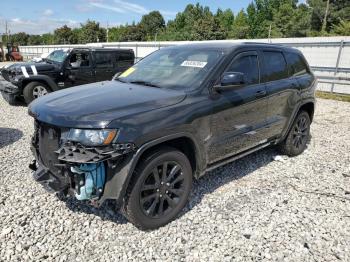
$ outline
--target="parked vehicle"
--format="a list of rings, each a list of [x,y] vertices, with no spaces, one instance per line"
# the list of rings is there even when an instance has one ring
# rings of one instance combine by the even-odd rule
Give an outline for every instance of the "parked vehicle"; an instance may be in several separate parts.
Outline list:
[[[11,44],[7,44],[7,52],[5,56],[6,57],[6,61],[23,61],[23,57],[20,53],[18,45]]]
[[[79,200],[87,200],[98,207],[107,200],[113,200],[133,224],[142,229],[155,229],[172,221],[184,207],[189,197],[193,179],[197,179],[207,171],[271,145],[278,145],[284,153],[290,156],[301,154],[307,146],[314,112],[316,80],[301,52],[291,48],[276,45],[248,43],[239,44],[223,43],[203,43],[165,48],[155,52],[128,69],[113,81],[87,85],[59,91],[34,101],[29,108],[29,114],[35,118],[35,131],[32,142],[32,150],[36,159],[30,166],[34,171],[34,178],[51,192],[58,192],[75,197]]]
[[[51,92],[70,87],[85,84],[107,80],[111,80],[116,73],[121,72],[133,65],[135,59],[133,50],[120,49],[94,48],[78,48],[67,50],[57,50],[53,52],[43,61],[39,63],[32,62],[28,63],[17,63],[2,70],[1,73],[3,79],[0,79],[0,90],[3,96],[10,104],[14,104],[19,97],[24,97],[25,102],[28,104],[38,97],[43,96]]]

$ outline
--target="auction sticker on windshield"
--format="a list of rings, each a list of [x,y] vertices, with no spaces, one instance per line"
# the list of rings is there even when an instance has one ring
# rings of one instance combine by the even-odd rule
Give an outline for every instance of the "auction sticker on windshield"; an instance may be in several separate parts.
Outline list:
[[[137,69],[133,67],[132,67],[128,69],[121,74],[120,77],[126,77],[132,73]]]
[[[197,61],[192,61],[186,60],[180,65],[182,66],[189,67],[204,68],[206,66],[207,62]]]

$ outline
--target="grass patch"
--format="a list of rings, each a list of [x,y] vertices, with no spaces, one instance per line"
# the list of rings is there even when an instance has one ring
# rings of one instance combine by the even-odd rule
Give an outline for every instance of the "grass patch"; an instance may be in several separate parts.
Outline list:
[[[327,92],[321,91],[316,91],[316,97],[326,99],[338,100],[339,101],[350,102],[350,95],[346,94],[339,94]]]

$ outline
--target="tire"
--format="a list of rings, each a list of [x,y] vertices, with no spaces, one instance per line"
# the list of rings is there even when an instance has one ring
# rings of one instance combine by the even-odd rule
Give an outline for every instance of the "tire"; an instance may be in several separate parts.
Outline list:
[[[25,101],[28,105],[34,100],[39,97],[43,96],[51,92],[51,91],[48,87],[48,86],[40,82],[32,82],[28,84],[24,87],[23,94]]]
[[[158,228],[167,224],[175,218],[183,208],[188,200],[192,185],[192,169],[188,158],[181,152],[175,149],[166,147],[159,150],[149,155],[141,161],[133,175],[133,177],[126,196],[123,208],[124,214],[130,222],[140,229],[145,230],[150,230]],[[166,172],[162,173],[165,167]]]
[[[280,145],[280,151],[284,154],[290,156],[296,156],[300,154],[305,150],[310,137],[310,126],[311,122],[309,114],[305,111],[300,111],[293,123],[289,132],[286,138]]]

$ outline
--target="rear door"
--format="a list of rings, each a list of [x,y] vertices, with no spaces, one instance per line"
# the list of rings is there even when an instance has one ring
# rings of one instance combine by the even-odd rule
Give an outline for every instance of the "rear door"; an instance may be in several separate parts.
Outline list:
[[[115,56],[115,52],[107,51],[96,51],[95,53],[94,51],[95,65],[96,82],[102,81],[111,80],[115,74],[116,72],[114,64]]]
[[[268,96],[268,108],[267,112],[268,132],[269,138],[277,138],[281,135],[284,128],[288,125],[290,117],[292,116],[295,106],[299,101],[299,91],[300,87],[295,78],[290,75],[286,59],[283,52],[280,50],[262,50],[263,64],[263,80],[266,84],[266,88]]]
[[[211,121],[211,127],[212,137],[209,143],[208,157],[211,163],[216,162],[256,146],[265,142],[266,136],[265,132],[267,108],[267,102],[265,86],[260,80],[260,60],[257,52],[253,51],[239,53],[234,57],[232,62],[224,72],[240,72],[244,74],[245,78],[245,85],[229,90],[224,91],[220,93],[218,98],[213,101],[213,113]]]

